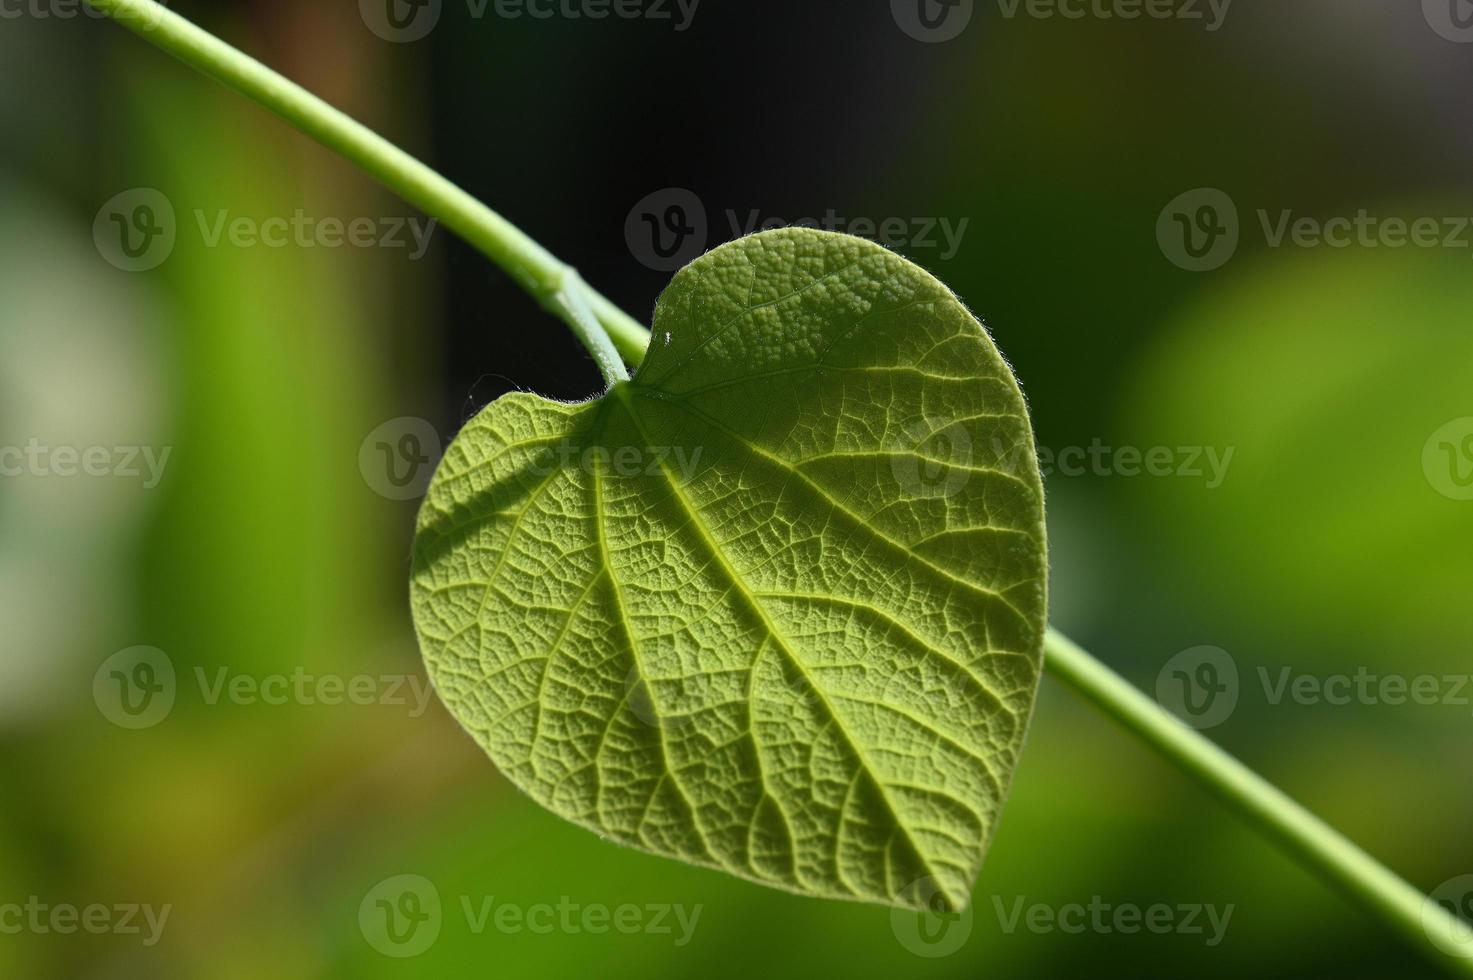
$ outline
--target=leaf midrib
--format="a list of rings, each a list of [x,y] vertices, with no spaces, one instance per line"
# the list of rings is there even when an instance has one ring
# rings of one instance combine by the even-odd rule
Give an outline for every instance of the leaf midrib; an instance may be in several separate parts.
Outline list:
[[[909,827],[861,745],[851,736],[841,715],[811,675],[806,666],[789,645],[789,641],[769,616],[766,609],[748,588],[710,532],[698,510],[686,496],[682,487],[670,472],[664,460],[657,461],[661,474],[712,557],[720,566],[733,588],[762,623],[765,630],[817,697],[865,774],[874,785],[894,823],[926,872],[942,891],[947,901],[957,908],[964,907],[969,896],[954,897],[946,888],[943,876],[937,874],[928,855],[919,847]],[[642,439],[648,442],[650,438],[632,404],[628,385],[615,385],[608,397],[617,401]],[[884,886],[892,900],[896,896],[888,879]],[[842,808],[839,813],[839,828],[843,825],[846,816]],[[835,854],[836,867],[841,855]]]

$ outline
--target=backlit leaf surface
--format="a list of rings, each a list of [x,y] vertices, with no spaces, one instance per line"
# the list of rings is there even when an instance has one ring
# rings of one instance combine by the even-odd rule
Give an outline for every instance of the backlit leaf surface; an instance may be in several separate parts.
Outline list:
[[[1025,405],[1011,373],[977,320],[930,274],[874,244],[847,236],[794,228],[751,236],[718,248],[679,272],[657,305],[650,351],[633,380],[588,403],[566,404],[519,392],[500,398],[465,426],[440,464],[419,519],[411,592],[426,665],[442,699],[510,780],[551,811],[620,842],[806,894],[954,909],[966,905],[1021,750],[1040,671],[1046,588],[1042,493]]]

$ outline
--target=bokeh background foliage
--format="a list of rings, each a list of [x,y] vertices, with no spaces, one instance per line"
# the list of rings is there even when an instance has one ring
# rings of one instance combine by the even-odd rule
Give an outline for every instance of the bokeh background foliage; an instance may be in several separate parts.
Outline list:
[[[1111,724],[1047,681],[1012,800],[977,889],[970,936],[951,956],[923,958],[898,941],[887,910],[801,899],[601,843],[520,799],[435,703],[418,718],[401,706],[205,704],[193,673],[421,674],[404,600],[414,502],[385,500],[359,474],[359,444],[385,419],[418,415],[448,438],[474,409],[512,387],[583,398],[598,376],[571,338],[467,247],[439,232],[422,262],[382,249],[205,247],[192,213],[408,216],[407,207],[281,124],[103,21],[23,16],[0,28],[0,442],[172,446],[165,480],[0,479],[0,901],[171,903],[163,942],[145,950],[133,936],[0,935],[0,972],[7,976],[279,978],[444,976],[471,970],[556,978],[607,969],[642,976],[1040,976],[1079,967],[1118,976],[1374,976],[1419,969],[1394,938],[1285,860]],[[652,22],[475,19],[453,2],[424,42],[392,45],[367,30],[355,4],[185,3],[179,9],[409,146],[519,223],[640,317],[668,277],[638,262],[623,234],[630,207],[663,187],[689,188],[707,207],[711,245],[730,235],[727,214],[967,218],[961,249],[906,248],[985,318],[1025,384],[1043,446],[1234,446],[1221,487],[1197,479],[1058,475],[1049,480],[1055,620],[1149,690],[1173,653],[1203,643],[1230,650],[1244,679],[1238,709],[1211,734],[1425,888],[1473,868],[1468,707],[1270,705],[1255,671],[1469,672],[1472,504],[1437,494],[1420,465],[1424,441],[1445,421],[1473,414],[1473,286],[1467,249],[1268,248],[1254,213],[1470,215],[1469,51],[1431,33],[1413,4],[1239,2],[1216,33],[1187,22],[1007,19],[987,3],[955,42],[918,44],[878,5],[703,4],[686,32]],[[658,935],[471,933],[459,911],[460,895],[512,903],[700,903],[702,916],[688,945]],[[1226,937],[1005,932],[992,902],[1088,903],[1096,894],[1111,903],[1232,903]],[[114,727],[92,701],[92,674],[111,653],[137,643],[165,649],[180,674],[180,697],[167,721],[141,732]],[[1242,211],[1242,245],[1223,269],[1193,275],[1166,261],[1154,233],[1165,202],[1200,185],[1227,190]],[[439,941],[419,958],[398,961],[373,950],[358,928],[359,903],[379,880],[406,872],[433,880],[447,908]],[[130,275],[102,260],[90,231],[101,203],[133,186],[162,190],[180,215],[175,250],[159,269]]]

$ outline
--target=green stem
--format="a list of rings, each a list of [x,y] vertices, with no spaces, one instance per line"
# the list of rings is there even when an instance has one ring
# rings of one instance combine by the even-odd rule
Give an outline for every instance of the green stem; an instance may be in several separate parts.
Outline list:
[[[462,237],[512,276],[545,307],[562,316],[582,338],[584,329],[574,322],[561,294],[569,282],[585,292],[586,303],[621,354],[633,364],[642,358],[650,333],[606,298],[582,284],[570,268],[496,212],[406,152],[291,81],[152,0],[89,0],[90,4],[185,63],[259,103],[317,141],[363,168],[391,190]]]
[[[564,318],[582,344],[593,356],[607,384],[611,387],[618,381],[629,381],[629,375],[611,339],[589,302],[589,289],[573,271],[569,270],[561,287],[554,296],[553,306]]]
[[[1050,671],[1214,793],[1303,864],[1363,904],[1444,965],[1462,975],[1473,975],[1473,933],[1470,927],[1371,857],[1340,833],[1169,712],[1066,637],[1051,628],[1045,642],[1046,663]]]
[[[411,156],[290,81],[150,0],[89,0],[94,5],[181,60],[255,100],[318,141],[356,163],[395,192],[475,245],[544,305],[565,320],[594,357],[609,385],[628,378],[619,357],[637,366],[648,346],[649,331],[584,283],[573,270],[495,212]],[[1473,940],[1468,927],[1256,774],[1177,719],[1061,634],[1051,630],[1044,645],[1050,670],[1224,800],[1297,859],[1364,904],[1444,965],[1473,977]]]

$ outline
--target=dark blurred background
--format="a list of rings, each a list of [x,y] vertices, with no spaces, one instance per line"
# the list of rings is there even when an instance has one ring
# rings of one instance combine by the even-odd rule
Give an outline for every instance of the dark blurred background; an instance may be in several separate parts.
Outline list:
[[[406,602],[409,536],[426,463],[476,409],[514,387],[572,400],[594,392],[599,376],[571,335],[469,246],[436,229],[419,255],[410,207],[275,118],[66,0],[16,0],[0,25],[0,448],[0,764],[0,976],[91,977],[770,976],[1432,976],[1399,937],[1295,866],[1132,737],[1047,679],[1013,796],[966,916],[921,924],[881,909],[803,899],[603,843],[520,798],[423,688]],[[558,0],[551,18],[476,0],[177,2],[174,8],[349,111],[490,203],[643,321],[676,262],[762,223],[843,217],[838,229],[877,235],[945,280],[987,323],[1021,378],[1047,458],[1055,622],[1149,692],[1192,714],[1191,721],[1424,889],[1471,908],[1473,688],[1473,478],[1473,26],[1464,0],[1236,0],[1224,11],[1200,0],[1127,20],[1128,0],[1041,6],[1007,0],[809,3],[647,1],[594,20],[599,0]],[[498,906],[702,906],[690,935],[559,927],[548,934],[476,922],[486,898]],[[377,898],[404,880],[442,904],[429,945],[405,959],[368,925]],[[1092,921],[1066,932],[1070,907],[1148,908],[1200,908],[1161,934]],[[1338,705],[1322,694],[1356,674],[1434,684],[1417,703],[1376,685]],[[358,244],[321,237],[323,219],[367,220]],[[1189,677],[1221,679],[1183,709],[1174,663]],[[362,704],[312,684],[371,677]],[[269,678],[303,678],[310,693],[268,700]],[[99,905],[95,933],[51,914]],[[152,936],[140,907],[169,913]],[[130,680],[160,699],[127,701]],[[1232,918],[1214,935],[1206,907]]]

